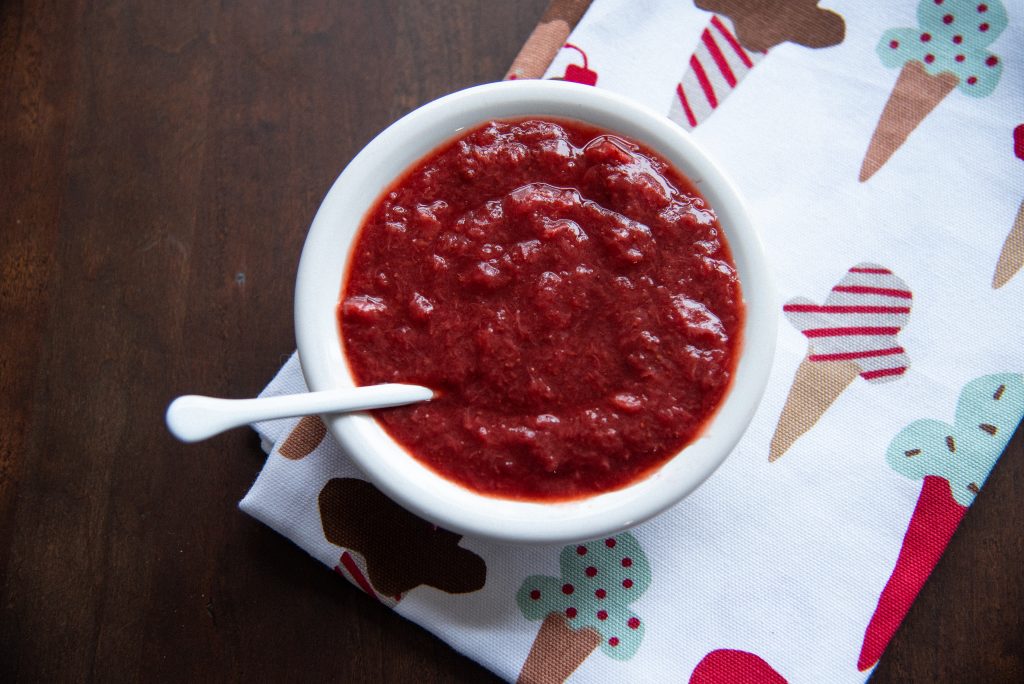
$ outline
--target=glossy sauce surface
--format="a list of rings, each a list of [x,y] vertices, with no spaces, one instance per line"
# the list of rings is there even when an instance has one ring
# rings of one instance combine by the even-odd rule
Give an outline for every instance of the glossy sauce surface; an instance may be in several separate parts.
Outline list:
[[[446,477],[482,493],[516,499],[565,500],[620,488],[653,471],[698,435],[729,387],[738,352],[743,315],[742,297],[731,255],[714,214],[689,182],[656,155],[637,144],[577,122],[528,120],[488,123],[435,150],[401,177],[367,214],[356,243],[338,310],[346,356],[358,383],[407,382],[434,387],[441,395],[428,403],[374,412],[377,419],[412,455]]]

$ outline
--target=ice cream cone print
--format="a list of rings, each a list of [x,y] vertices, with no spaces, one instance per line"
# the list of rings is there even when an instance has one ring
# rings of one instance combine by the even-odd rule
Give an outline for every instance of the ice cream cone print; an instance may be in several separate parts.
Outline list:
[[[559,613],[550,613],[545,617],[517,681],[521,684],[543,684],[549,682],[563,682],[572,674],[601,643],[601,635],[593,628],[573,629],[564,615]]]
[[[884,33],[877,47],[877,52],[884,66],[891,68],[901,67],[901,71],[874,131],[859,174],[860,182],[868,180],[886,163],[916,128],[949,93],[956,89],[971,97],[981,98],[991,94],[1001,77],[1002,64],[999,58],[985,50],[1007,26],[1006,10],[1000,0],[981,2],[973,0],[920,0],[917,11],[918,28],[894,28]]]
[[[690,59],[687,71],[677,86],[669,117],[689,130],[694,128],[707,118],[766,53],[745,49],[736,39],[732,24],[728,18],[714,15],[701,35],[701,40]]]
[[[540,20],[514,60],[505,76],[505,80],[527,79],[536,79],[542,77],[558,52],[562,48],[571,32],[590,5],[592,0],[552,0]]]
[[[845,23],[841,16],[834,12],[817,7],[817,0],[695,0],[696,6],[713,14],[688,62],[686,71],[676,90],[669,117],[689,130],[695,128],[711,114],[765,55],[770,48],[783,42],[790,42],[813,48],[827,47],[841,43],[845,34]]]
[[[326,435],[326,426],[318,416],[305,416],[297,423],[278,451],[282,457],[292,460],[299,460],[311,454],[322,441]]]
[[[1024,200],[1022,200],[1011,230],[1004,243],[999,257],[993,278],[992,287],[998,289],[1007,283],[1024,265]],[[1024,160],[1024,123],[1014,128],[1014,152],[1018,159]]]
[[[789,321],[808,338],[809,350],[797,371],[770,446],[769,462],[777,460],[804,434],[811,428],[857,376],[873,383],[895,380],[906,372],[910,361],[896,337],[908,321],[912,302],[912,295],[906,284],[888,269],[873,263],[862,263],[851,268],[820,306],[807,298],[795,298],[782,307]]]
[[[901,145],[918,125],[959,83],[957,77],[947,71],[931,76],[920,62],[910,61],[904,65],[876,128],[863,162],[859,177],[860,182],[865,181],[877,172]]]
[[[645,554],[636,539],[628,532],[615,537],[564,547],[560,555],[561,577],[531,576],[522,583],[515,600],[526,619],[543,621],[517,680],[522,684],[555,684],[566,680],[598,646],[605,655],[618,660],[627,660],[634,655],[644,636],[644,623],[629,608],[629,604],[646,591],[651,579],[650,568]]]
[[[1002,248],[993,278],[992,288],[998,289],[1007,283],[1021,268],[1024,263],[1024,200],[1022,200],[1010,233],[1007,237]]]
[[[470,593],[483,588],[486,578],[486,563],[481,557],[459,545],[462,537],[419,518],[400,507],[368,482],[352,478],[335,478],[327,481],[317,499],[325,540],[344,549],[335,570],[370,596],[389,605],[394,605],[408,592],[423,584],[451,594]]]
[[[334,568],[335,573],[341,576],[357,587],[370,597],[389,607],[395,607],[402,598],[401,592],[391,597],[377,592],[368,578],[368,571],[366,562],[361,554],[346,550],[340,555],[338,564]]]
[[[947,545],[967,509],[974,500],[1024,415],[1024,376],[1017,374],[999,374],[981,377],[968,383],[961,392],[953,425],[930,419],[915,421],[902,430],[890,443],[886,461],[898,473],[910,479],[923,481],[921,492],[910,521],[893,571],[881,594],[875,611],[866,629],[858,664],[860,671],[867,670],[877,662]]]
[[[798,367],[793,383],[771,443],[769,461],[773,462],[783,455],[799,437],[805,434],[861,372],[860,368],[854,361],[839,361],[828,363],[811,361],[807,356]]]

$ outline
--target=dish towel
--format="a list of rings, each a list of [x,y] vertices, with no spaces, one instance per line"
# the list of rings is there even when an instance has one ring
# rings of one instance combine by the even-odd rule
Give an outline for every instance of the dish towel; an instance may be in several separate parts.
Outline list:
[[[561,546],[519,547],[460,537],[407,514],[363,480],[317,417],[258,424],[269,459],[240,508],[286,536],[354,585],[508,680],[535,682],[863,682],[869,674],[1015,430],[1024,412],[1024,44],[1024,3],[1010,0],[902,0],[891,2],[772,0],[597,0],[553,3],[508,76],[562,78],[629,95],[690,130],[736,182],[763,237],[778,291],[781,322],[773,370],[763,402],[742,441],[714,476],[685,501],[628,533]],[[263,394],[305,392],[298,359],[291,358]]]

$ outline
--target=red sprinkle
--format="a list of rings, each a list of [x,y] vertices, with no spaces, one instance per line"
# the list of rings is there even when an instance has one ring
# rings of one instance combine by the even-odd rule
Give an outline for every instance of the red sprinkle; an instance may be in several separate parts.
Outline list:
[[[929,42],[932,38],[930,34],[928,33],[922,33],[919,39],[923,42]]]
[[[606,596],[606,591],[602,588],[600,588],[595,591],[595,596],[600,599],[604,599]]]
[[[636,617],[631,617],[627,623],[630,629],[634,629],[634,630],[638,628],[640,624],[640,620]]]
[[[924,61],[929,64],[934,62],[935,58],[934,55],[930,54],[926,54],[924,58]]]
[[[994,66],[998,64],[998,59],[996,56],[992,55],[987,58],[985,64],[991,67]]]
[[[609,538],[604,541],[607,548],[614,548],[616,544],[616,540],[613,538]]]
[[[943,22],[948,25],[949,24],[953,23],[954,19],[953,15],[949,14],[948,14],[943,17]]]
[[[977,8],[978,13],[983,13],[987,12],[988,8],[989,7],[985,4],[979,4]]]
[[[587,549],[585,546],[581,545],[577,547],[576,552],[579,555],[584,555],[587,553]]]
[[[565,611],[566,616],[571,619],[576,617],[577,613],[577,609],[574,607],[568,607]]]
[[[596,615],[598,619],[603,621],[607,619],[608,615],[607,611],[603,610],[599,610]]]
[[[889,44],[890,48],[895,49],[899,48],[899,42],[895,40],[891,40]]]
[[[962,36],[958,34],[958,35],[953,36],[952,41],[955,44],[961,44],[963,40]]]
[[[983,23],[979,25],[979,29],[981,32],[985,32],[989,30],[989,24],[987,23]]]
[[[955,56],[955,60],[958,62],[962,62],[965,60],[965,56],[963,54],[959,54]]]
[[[567,595],[571,595],[574,591],[574,586],[568,583],[563,585],[562,592]]]
[[[632,580],[627,578],[623,580],[622,585],[624,588],[628,589],[632,587],[633,586],[633,582]]]
[[[966,82],[970,85],[974,85],[977,81],[977,78],[974,76],[972,76],[968,78]]]
[[[613,636],[608,639],[608,643],[609,645],[614,647],[618,645],[619,644],[619,640],[618,638]]]
[[[597,568],[593,566],[590,566],[585,569],[585,573],[587,577],[594,577],[597,573]]]

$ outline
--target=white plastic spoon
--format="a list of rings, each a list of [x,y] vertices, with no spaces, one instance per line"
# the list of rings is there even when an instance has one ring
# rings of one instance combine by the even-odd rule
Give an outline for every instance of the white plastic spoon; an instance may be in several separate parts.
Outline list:
[[[261,398],[236,400],[222,399],[196,395],[188,395],[177,398],[169,406],[166,413],[166,423],[171,433],[183,442],[198,442],[229,429],[260,421],[325,413],[340,413],[390,407],[430,400],[433,396],[432,390],[422,386],[403,384],[381,384],[361,387]]]

